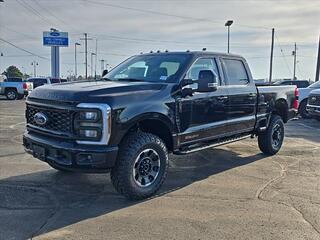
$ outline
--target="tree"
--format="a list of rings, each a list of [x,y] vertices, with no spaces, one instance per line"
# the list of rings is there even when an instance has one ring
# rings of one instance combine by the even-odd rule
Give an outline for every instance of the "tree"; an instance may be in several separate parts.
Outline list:
[[[10,77],[14,77],[23,78],[23,74],[17,67],[12,65],[13,66],[9,66],[3,73],[3,75],[4,75],[8,78]]]

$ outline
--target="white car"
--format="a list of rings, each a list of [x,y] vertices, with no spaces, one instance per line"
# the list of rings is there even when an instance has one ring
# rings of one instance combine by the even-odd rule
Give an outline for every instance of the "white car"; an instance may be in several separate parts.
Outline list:
[[[311,91],[318,89],[320,89],[320,81],[314,83],[313,84],[306,88],[300,88],[299,91],[299,111],[300,115],[304,118],[308,118],[310,117],[306,109],[309,95],[310,95]]]

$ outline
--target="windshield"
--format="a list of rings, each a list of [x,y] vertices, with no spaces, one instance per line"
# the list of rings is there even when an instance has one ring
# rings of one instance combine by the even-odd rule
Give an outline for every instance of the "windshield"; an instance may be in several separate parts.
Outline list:
[[[130,58],[119,65],[103,77],[108,80],[129,81],[137,81],[160,82],[170,82],[175,81],[180,78],[186,66],[191,58],[191,55],[185,54],[157,54],[153,55],[140,55]]]
[[[320,88],[320,81],[318,81],[309,86],[309,88]]]

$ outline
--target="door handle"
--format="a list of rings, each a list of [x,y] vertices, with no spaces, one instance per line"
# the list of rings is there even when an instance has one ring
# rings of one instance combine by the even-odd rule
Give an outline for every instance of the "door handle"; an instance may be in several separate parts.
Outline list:
[[[220,96],[216,98],[220,101],[227,100],[228,98],[228,96]]]

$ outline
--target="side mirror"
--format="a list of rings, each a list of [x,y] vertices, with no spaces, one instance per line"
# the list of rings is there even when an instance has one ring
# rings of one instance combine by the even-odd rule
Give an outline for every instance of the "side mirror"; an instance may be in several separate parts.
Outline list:
[[[106,73],[107,75],[109,71],[106,69],[104,71],[103,69],[102,76],[102,77],[106,75]]]
[[[199,77],[197,82],[198,84],[198,88],[195,90],[198,92],[209,92],[216,91],[218,86],[217,80],[217,76],[210,70],[201,70],[199,73]]]

